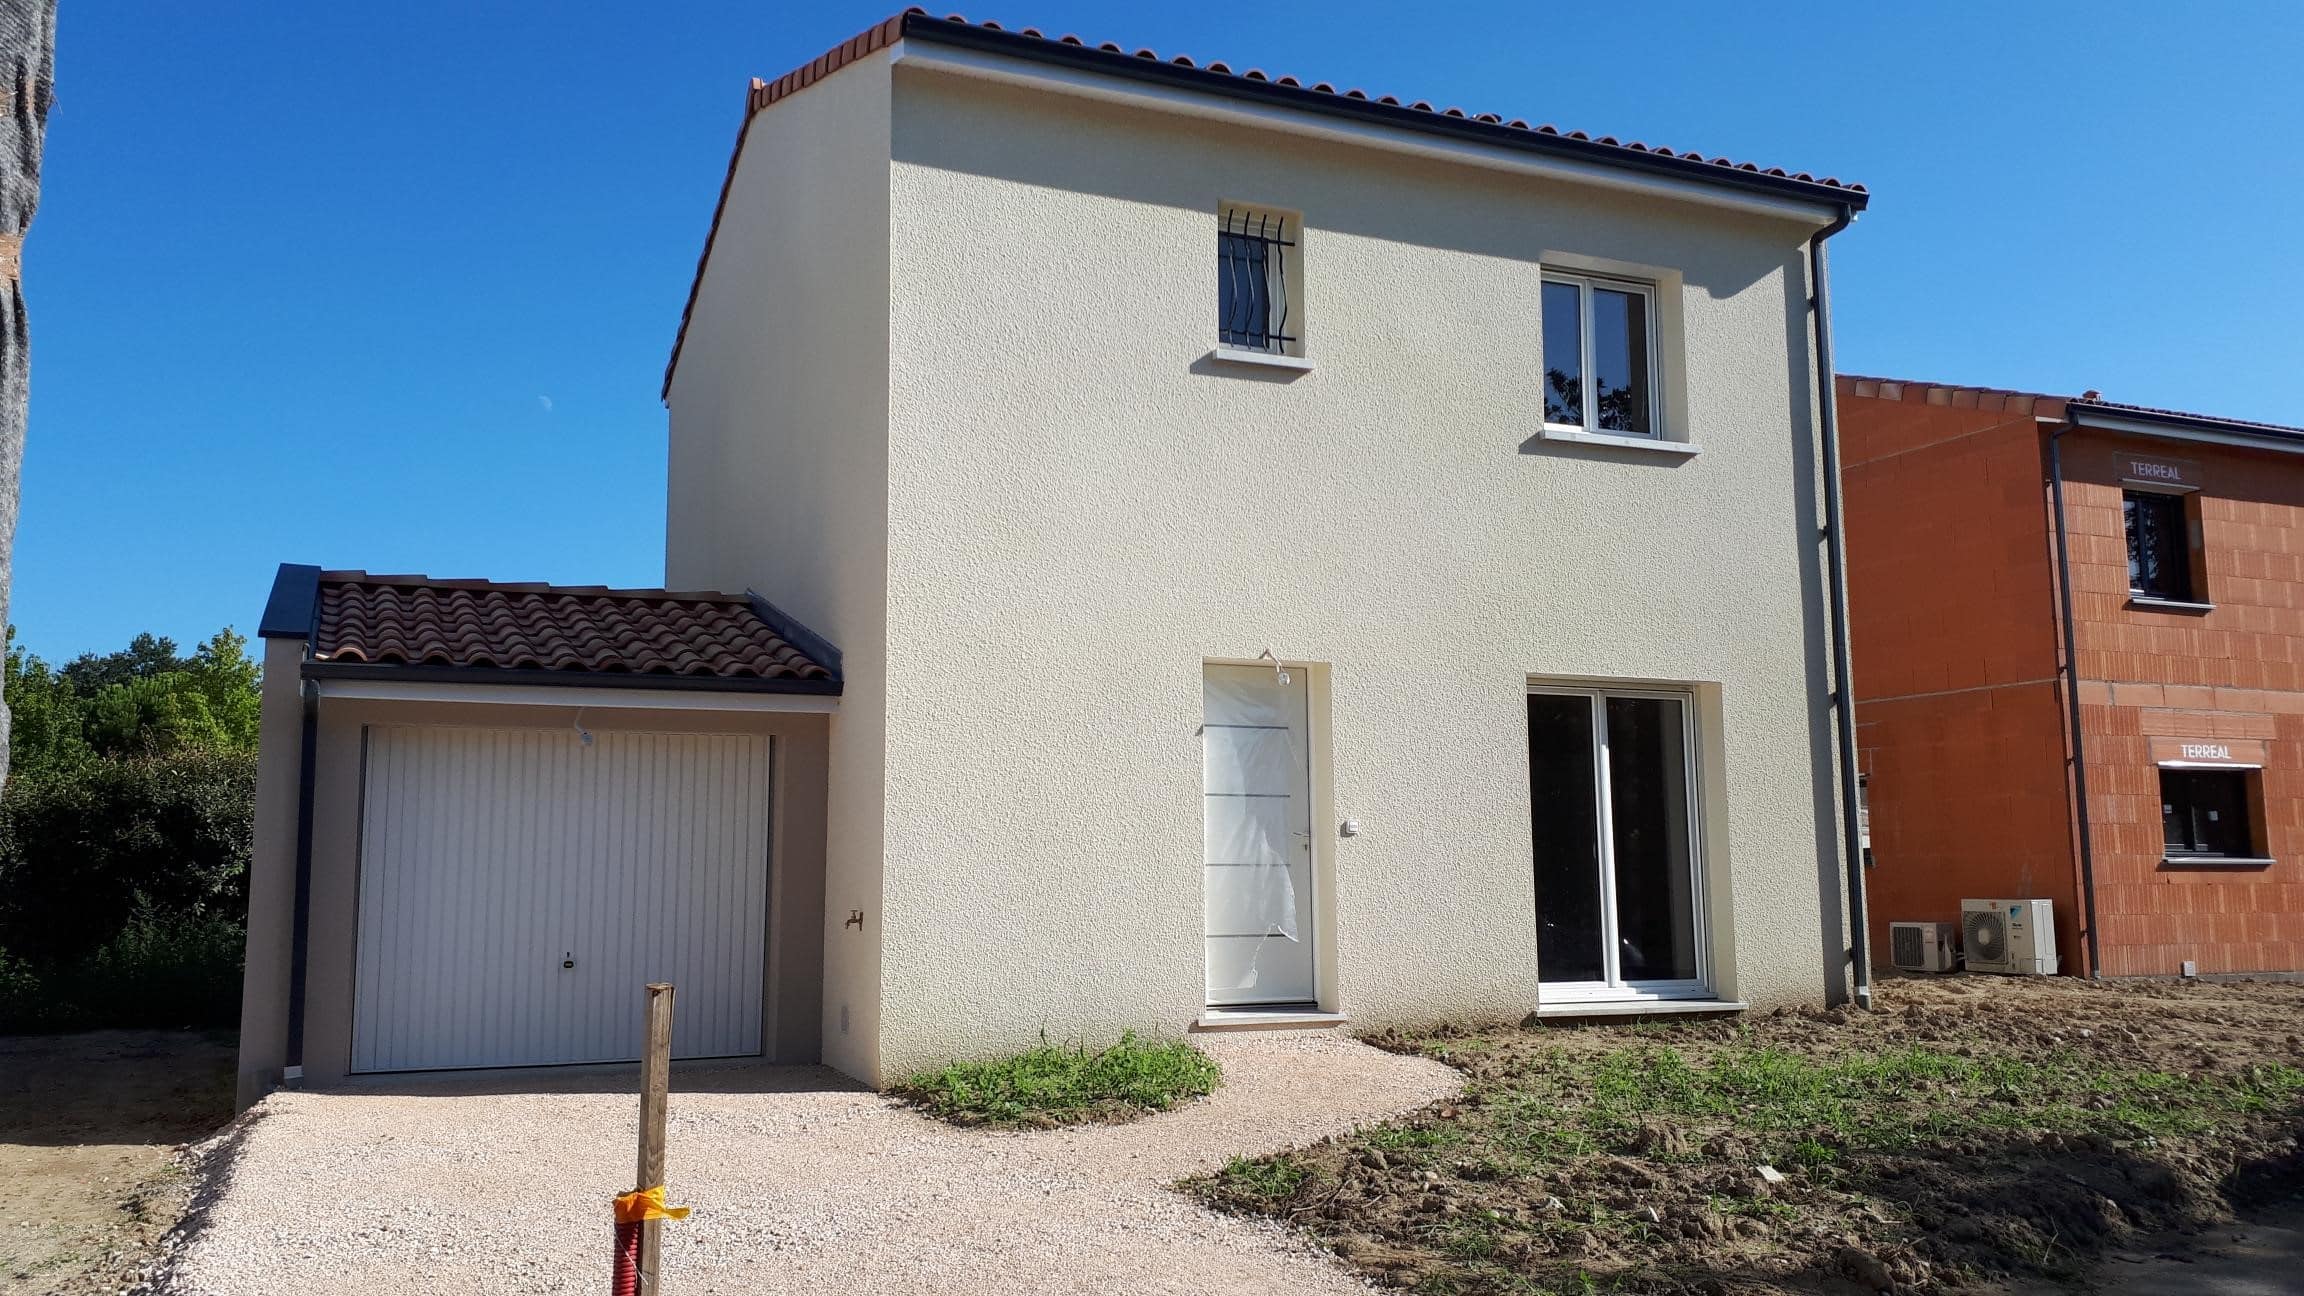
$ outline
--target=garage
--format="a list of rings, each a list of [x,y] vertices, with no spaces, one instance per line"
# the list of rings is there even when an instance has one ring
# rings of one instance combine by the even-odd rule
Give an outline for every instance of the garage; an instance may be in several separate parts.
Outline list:
[[[677,988],[673,1056],[815,1063],[823,1046],[829,751],[842,693],[839,649],[757,594],[436,579],[283,565],[260,629],[266,644],[238,1096],[243,1106],[271,1088],[438,1071],[504,1069],[514,1084],[530,1069],[628,1062],[641,1054],[644,986],[665,981]]]
[[[633,987],[671,981],[681,992],[673,1044],[677,1058],[759,1054],[769,851],[770,742],[761,736],[380,725],[366,731],[353,1070],[363,1072],[604,1062],[634,1058]]]

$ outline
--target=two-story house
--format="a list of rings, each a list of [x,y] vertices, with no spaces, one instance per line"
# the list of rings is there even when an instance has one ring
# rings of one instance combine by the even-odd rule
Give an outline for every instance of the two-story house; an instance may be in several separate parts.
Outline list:
[[[2304,971],[2304,562],[2304,430],[2119,404],[2100,399],[1843,376],[1840,385],[1859,743],[1870,813],[1870,918],[1879,938],[1892,920],[1959,922],[1963,898],[2052,900],[2063,972],[2116,976]]]
[[[309,713],[302,847],[288,760],[272,767],[251,944],[252,1077],[620,1056],[582,1033],[624,1011],[640,973],[671,961],[707,1025],[678,1048],[815,1059],[874,1082],[953,1056],[1124,1030],[1735,1009],[1843,998],[1850,978],[1834,673],[1830,388],[1821,245],[1866,203],[1855,185],[1228,67],[908,13],[752,92],[670,365],[668,586],[766,598],[423,583],[289,569],[269,621],[282,685],[267,714],[285,752]],[[554,895],[565,937],[503,937],[495,876]],[[520,845],[519,817],[538,797],[570,864]],[[411,978],[465,989],[425,999]],[[505,979],[475,992],[458,967]]]

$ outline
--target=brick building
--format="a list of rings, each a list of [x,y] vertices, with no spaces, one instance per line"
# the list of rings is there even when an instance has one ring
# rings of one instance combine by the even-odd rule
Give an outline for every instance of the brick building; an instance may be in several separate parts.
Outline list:
[[[1839,379],[1858,737],[1870,816],[1870,927],[1881,951],[1891,920],[1957,921],[1964,896],[2051,899],[2064,972],[2118,976],[2290,972],[2304,969],[2304,458],[2304,430],[2074,398],[1843,376]]]

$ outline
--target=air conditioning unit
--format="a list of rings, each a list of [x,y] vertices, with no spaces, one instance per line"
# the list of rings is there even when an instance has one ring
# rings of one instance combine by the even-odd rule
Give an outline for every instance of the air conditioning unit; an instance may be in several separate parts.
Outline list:
[[[1955,924],[1941,922],[1892,922],[1890,926],[1891,964],[1902,971],[1945,973],[1955,970],[1959,956]]]
[[[1968,971],[2021,975],[2054,975],[2058,970],[2052,902],[2044,899],[1963,899],[1962,904],[1962,945]]]

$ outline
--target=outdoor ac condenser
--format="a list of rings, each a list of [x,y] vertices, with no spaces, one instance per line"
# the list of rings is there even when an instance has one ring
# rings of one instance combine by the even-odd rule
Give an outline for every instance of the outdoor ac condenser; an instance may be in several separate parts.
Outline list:
[[[1955,924],[1942,922],[1891,922],[1891,963],[1898,969],[1917,972],[1944,973],[1953,971],[1958,961],[1958,945]]]
[[[1970,971],[2020,975],[2054,975],[2058,970],[2052,902],[2042,899],[1963,899],[1962,904],[1962,939],[1965,964]]]

